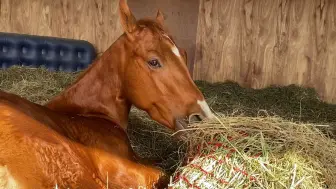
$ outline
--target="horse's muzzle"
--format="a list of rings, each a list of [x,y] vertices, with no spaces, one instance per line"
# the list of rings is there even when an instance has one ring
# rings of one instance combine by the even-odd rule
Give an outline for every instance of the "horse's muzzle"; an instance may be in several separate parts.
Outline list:
[[[191,114],[188,118],[189,119],[176,119],[175,122],[176,127],[176,131],[180,131],[181,130],[187,129],[190,124],[202,121],[205,117],[204,116],[200,114],[194,113],[195,114]]]

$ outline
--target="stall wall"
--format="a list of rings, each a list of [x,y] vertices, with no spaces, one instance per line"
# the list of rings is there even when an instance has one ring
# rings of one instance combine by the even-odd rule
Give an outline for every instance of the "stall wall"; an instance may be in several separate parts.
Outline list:
[[[296,84],[315,88],[323,100],[336,103],[336,0],[330,0],[214,0],[200,0],[194,71],[194,79],[218,82],[229,80],[237,82],[246,87],[261,88],[271,85],[283,85]]]

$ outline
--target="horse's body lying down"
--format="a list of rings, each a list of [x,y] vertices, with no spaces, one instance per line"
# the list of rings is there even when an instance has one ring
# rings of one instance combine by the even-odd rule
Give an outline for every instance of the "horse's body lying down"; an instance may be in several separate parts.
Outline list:
[[[150,186],[158,181],[162,173],[160,170],[142,165],[136,162],[136,157],[132,150],[125,132],[116,125],[112,125],[110,121],[101,118],[64,115],[54,112],[45,107],[34,104],[17,96],[2,92],[0,92],[0,123],[1,127],[0,132],[0,188],[50,188],[56,184],[59,186],[67,186],[71,188],[87,188],[89,189],[106,187],[107,173],[109,178],[109,188],[122,188],[122,186],[132,187],[143,186]]]

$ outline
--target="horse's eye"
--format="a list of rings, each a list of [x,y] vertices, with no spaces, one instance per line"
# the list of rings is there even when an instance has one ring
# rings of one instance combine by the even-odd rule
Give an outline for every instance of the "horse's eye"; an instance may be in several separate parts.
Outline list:
[[[155,68],[160,68],[161,66],[160,62],[156,59],[154,59],[149,61],[148,60],[148,64],[152,67]]]

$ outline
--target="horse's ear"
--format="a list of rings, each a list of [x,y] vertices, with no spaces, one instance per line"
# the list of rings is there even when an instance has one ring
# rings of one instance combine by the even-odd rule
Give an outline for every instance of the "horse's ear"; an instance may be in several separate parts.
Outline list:
[[[125,33],[126,33],[128,37],[132,40],[134,39],[132,35],[132,31],[133,33],[137,28],[136,18],[134,16],[130,10],[127,4],[126,0],[120,0],[119,3],[119,10],[120,20]]]
[[[157,22],[163,26],[164,26],[164,16],[162,12],[161,13],[160,9],[158,9],[156,17]]]

